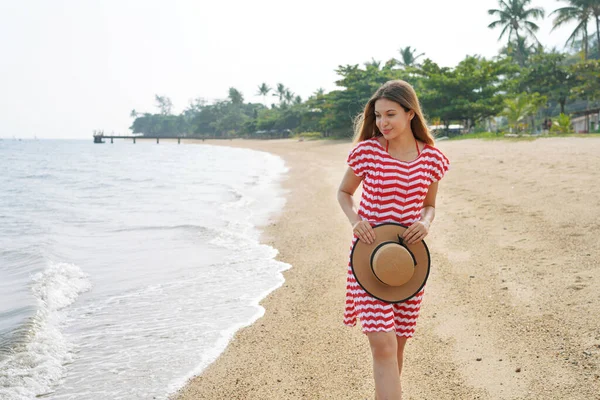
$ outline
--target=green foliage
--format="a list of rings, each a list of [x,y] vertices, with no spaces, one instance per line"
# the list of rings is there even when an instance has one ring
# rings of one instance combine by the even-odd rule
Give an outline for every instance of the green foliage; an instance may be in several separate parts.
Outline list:
[[[256,129],[259,131],[275,131],[277,132],[285,130],[295,130],[300,124],[304,110],[302,105],[285,107],[267,109],[263,109],[258,112],[256,123]]]
[[[445,125],[449,125],[452,120],[465,120],[470,123],[486,119],[499,113],[503,109],[504,88],[502,77],[512,68],[507,60],[490,61],[479,57],[468,56],[453,69],[446,67],[442,68],[427,58],[417,73],[421,75],[423,80],[419,82],[420,90],[420,100],[429,118],[439,118]]]
[[[528,42],[527,37],[518,37],[508,42],[505,48],[501,49],[500,53],[509,57],[514,60],[516,60],[519,66],[525,66],[530,61],[530,57],[537,52],[539,48],[539,44],[532,43]]]
[[[151,114],[147,113],[142,116],[135,112],[136,118],[130,128],[133,133],[141,133],[145,135],[178,136],[195,136],[228,137],[242,133],[249,130],[254,131],[253,126],[248,122],[255,119],[259,111],[265,108],[262,104],[243,104],[243,97],[240,92],[232,87],[229,92],[231,100],[218,102],[208,106],[203,100],[197,99],[180,115]]]
[[[171,113],[172,107],[172,103],[169,97],[163,96],[155,95],[155,100],[160,111],[162,115],[170,115]]]
[[[561,113],[556,120],[553,121],[550,131],[552,133],[564,134],[567,133],[572,133],[574,132],[571,125],[571,118],[567,115]]]
[[[298,134],[297,137],[302,139],[305,140],[314,140],[323,138],[323,136],[321,132],[302,132]]]
[[[158,114],[144,114],[144,115],[135,119],[131,127],[132,133],[142,133],[150,136],[155,135],[176,137],[184,134],[188,131],[189,127],[183,116],[166,115]]]
[[[209,104],[200,98],[196,99],[179,115],[172,115],[172,101],[166,96],[154,96],[160,113],[154,114],[131,111],[130,115],[134,120],[130,129],[134,132],[148,135],[229,137],[234,136],[257,137],[287,137],[295,132],[303,138],[324,137],[350,137],[353,133],[353,123],[377,88],[388,80],[401,79],[409,82],[416,90],[426,117],[436,125],[461,124],[467,131],[486,136],[497,116],[504,116],[513,132],[521,132],[534,127],[535,123],[556,115],[558,106],[563,114],[570,109],[582,110],[597,107],[600,99],[600,60],[582,60],[578,55],[545,50],[534,35],[539,28],[533,21],[545,15],[543,10],[532,6],[532,0],[498,0],[499,8],[487,11],[497,19],[489,24],[490,28],[501,27],[500,40],[507,34],[508,42],[497,57],[491,60],[476,56],[467,56],[454,67],[442,67],[429,59],[419,60],[423,55],[410,46],[400,49],[400,60],[393,58],[383,61],[373,59],[361,65],[341,65],[336,68],[338,89],[328,92],[318,88],[306,101],[281,82],[273,88],[264,83],[258,85],[256,95],[263,96],[263,104],[245,103],[243,94],[233,86],[229,89],[227,99]],[[569,42],[584,49],[585,54],[600,56],[600,3],[596,0],[568,0],[569,6],[554,10],[556,27],[568,22],[596,21],[596,33],[588,35],[588,25],[578,25]],[[553,132],[568,131],[571,122],[562,124],[567,116],[563,115],[557,119]],[[276,98],[276,104],[267,105],[267,96]]]
[[[483,132],[473,133],[463,134],[465,135],[460,135],[449,138],[449,140],[453,140],[474,139],[499,139],[503,137],[503,135],[498,135],[500,134],[493,132],[485,131]]]
[[[553,51],[548,53],[544,52],[540,52],[531,58],[531,62],[523,71],[519,86],[522,91],[535,92],[545,96],[550,100],[558,102],[561,108],[561,112],[564,112],[566,102],[569,98],[571,90],[574,84],[573,76],[566,61],[566,55]]]
[[[373,61],[365,64],[364,68],[354,65],[339,66],[336,72],[341,78],[335,82],[337,86],[344,89],[333,91],[324,96],[325,102],[322,108],[323,114],[322,127],[335,135],[352,136],[353,129],[353,122],[357,115],[363,112],[365,105],[378,87],[389,80],[396,79],[404,79],[410,82],[412,78],[407,70],[394,69],[395,61],[391,60],[381,66],[380,62]]]
[[[570,68],[570,72],[572,77],[573,86],[571,92],[574,97],[582,99],[600,99],[600,60],[589,60],[572,65]]]
[[[228,97],[232,104],[235,105],[239,105],[243,104],[243,96],[241,92],[236,89],[232,87],[230,88],[229,89],[229,93]]]
[[[522,93],[514,98],[507,98],[504,102],[504,109],[501,114],[507,118],[509,126],[512,128],[514,133],[517,133],[525,129],[528,125],[525,121],[526,117],[534,115],[537,111],[547,100],[545,96],[542,96],[537,93],[530,94]]]

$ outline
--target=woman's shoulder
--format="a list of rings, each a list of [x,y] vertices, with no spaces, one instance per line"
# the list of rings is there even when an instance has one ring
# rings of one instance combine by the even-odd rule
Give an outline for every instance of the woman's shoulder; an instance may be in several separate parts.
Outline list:
[[[357,176],[362,178],[366,176],[373,167],[377,163],[382,159],[381,153],[382,149],[376,138],[371,138],[355,143],[348,156],[347,163]]]
[[[380,144],[378,136],[375,136],[368,139],[366,139],[357,143],[356,145],[365,146],[373,146],[379,144]]]
[[[363,151],[367,151],[378,150],[381,145],[378,140],[377,137],[374,137],[355,143],[350,152],[351,153],[353,153]]]
[[[425,144],[425,147],[422,149],[425,151],[432,154],[446,158],[445,154],[442,151],[442,150],[435,146],[437,145],[433,144]]]
[[[436,166],[436,168],[439,168],[445,172],[449,169],[450,164],[449,160],[443,152],[433,144],[427,144],[422,152],[425,157],[423,157],[424,161],[431,164]],[[443,172],[439,177],[443,176]]]

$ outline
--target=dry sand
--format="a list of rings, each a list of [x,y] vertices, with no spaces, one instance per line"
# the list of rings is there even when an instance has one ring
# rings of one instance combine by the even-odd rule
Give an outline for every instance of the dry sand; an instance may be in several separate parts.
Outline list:
[[[404,399],[545,399],[600,400],[600,138],[549,138],[532,141],[458,141],[437,143],[453,165],[439,187],[436,218],[427,241],[432,253],[432,270],[414,340],[408,341],[403,378]],[[222,356],[176,395],[175,399],[373,399],[373,389],[369,343],[359,329],[342,326],[347,259],[352,230],[336,201],[336,190],[345,169],[345,159],[351,146],[350,142],[247,141],[205,143],[253,148],[282,156],[291,170],[283,185],[288,190],[286,207],[265,230],[264,241],[280,250],[279,259],[294,266],[284,273],[286,283],[263,301],[266,315],[250,326],[239,331]]]

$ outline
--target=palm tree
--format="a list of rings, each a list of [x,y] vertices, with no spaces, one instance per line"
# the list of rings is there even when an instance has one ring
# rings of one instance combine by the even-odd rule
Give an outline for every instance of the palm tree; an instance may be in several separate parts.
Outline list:
[[[501,49],[500,53],[507,55],[514,58],[520,65],[524,65],[526,61],[530,56],[536,52],[537,48],[535,44],[529,44],[524,36],[509,42],[505,48]]]
[[[555,14],[556,16],[553,22],[553,30],[569,22],[575,22],[578,24],[570,36],[567,40],[566,45],[570,43],[573,47],[577,38],[581,36],[583,44],[584,60],[588,60],[588,32],[587,27],[589,20],[593,17],[592,8],[599,8],[596,4],[598,0],[567,0],[571,5],[554,10],[550,15]]]
[[[381,63],[381,61],[378,61],[373,58],[371,59],[373,60],[364,63],[365,67],[367,68],[371,67],[377,69],[377,71],[380,67]]]
[[[573,133],[573,130],[571,122],[571,118],[563,113],[561,113],[553,123],[550,131],[553,133]]]
[[[262,97],[266,107],[266,97],[271,90],[272,90],[266,83],[262,83],[258,88],[257,96],[258,95],[264,96]]]
[[[243,102],[243,96],[241,92],[233,87],[232,87],[230,88],[229,89],[229,96],[228,96],[231,101],[232,104],[236,104],[236,105],[244,103]]]
[[[133,118],[137,118],[138,114],[134,108],[130,113],[130,117]]]
[[[401,65],[405,67],[407,67],[415,65],[418,58],[424,56],[424,53],[419,54],[415,56],[415,54],[417,50],[415,49],[411,49],[411,46],[407,46],[407,47],[399,49],[399,53],[400,53],[402,59],[403,60],[398,63]]]
[[[516,36],[516,43],[522,42],[522,36],[531,36],[535,41],[540,43],[535,34],[540,27],[529,19],[544,18],[544,12],[543,8],[537,7],[533,7],[527,8],[530,4],[532,0],[499,0],[498,3],[501,9],[489,9],[487,14],[498,17],[499,19],[489,24],[488,28],[493,29],[499,26],[503,28],[498,40],[501,40],[508,29],[508,40],[511,41],[513,34]],[[526,33],[522,34],[523,30]]]
[[[592,14],[594,17],[596,25],[596,44],[598,52],[597,56],[599,60],[600,58],[600,3],[592,1],[591,10]]]
[[[275,96],[279,98],[280,105],[282,103],[285,96],[286,90],[285,86],[281,83],[278,83],[276,89],[276,93],[273,94],[273,96]]]
[[[294,98],[294,96],[295,94],[288,89],[286,89],[284,96],[285,100],[287,104],[291,104]]]
[[[158,104],[157,107],[161,110],[161,114],[164,115],[169,115],[171,114],[172,104],[171,100],[167,96],[163,96],[155,95],[155,100]]]
[[[524,122],[526,117],[534,115],[537,111],[547,100],[546,96],[541,96],[537,93],[530,94],[522,93],[513,99],[507,97],[504,101],[505,107],[501,114],[506,117],[510,127],[513,128],[515,133],[518,133],[519,129],[519,123]],[[532,128],[534,121],[532,117]]]
[[[518,128],[519,123],[522,122],[530,110],[528,109],[529,105],[526,96],[521,95],[513,99],[505,99],[505,108],[501,114],[506,117],[509,125],[513,130],[514,128],[514,133],[518,133],[519,129]]]

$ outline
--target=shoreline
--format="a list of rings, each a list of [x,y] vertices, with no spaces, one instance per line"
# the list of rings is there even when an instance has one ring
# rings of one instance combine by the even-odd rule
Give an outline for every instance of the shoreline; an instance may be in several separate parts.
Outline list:
[[[255,178],[253,185],[254,190],[246,191],[243,197],[252,197],[256,203],[262,203],[261,207],[265,209],[265,203],[273,203],[268,206],[268,211],[262,210],[257,213],[255,208],[248,223],[252,224],[252,241],[255,246],[268,247],[270,255],[262,259],[266,263],[273,263],[279,266],[272,276],[277,281],[251,297],[244,293],[248,301],[243,303],[253,308],[254,313],[245,319],[230,326],[226,329],[220,331],[220,337],[214,345],[207,353],[203,354],[197,365],[183,377],[172,380],[168,386],[167,398],[171,398],[191,379],[201,374],[214,362],[218,359],[239,331],[251,325],[264,316],[266,311],[261,303],[269,295],[281,287],[285,280],[283,274],[292,266],[277,259],[278,250],[264,242],[264,228],[277,219],[277,216],[281,214],[285,204],[285,192],[281,187],[281,183],[285,180],[288,168],[284,165],[274,173],[274,169],[263,170],[262,175],[254,174],[254,178],[260,177],[258,185],[261,189],[256,191],[257,182]],[[271,153],[261,151],[265,156],[282,159]],[[262,179],[268,175],[272,175],[266,181]],[[241,151],[250,150],[244,147],[240,147]],[[250,210],[257,204],[252,204]]]
[[[314,355],[314,348],[298,353],[292,344],[297,342],[307,344],[314,317],[327,320],[327,325],[339,319],[335,335],[324,334],[318,340],[319,346],[325,350],[329,347],[326,341],[334,339],[342,345],[340,339],[352,332],[357,348],[364,338],[359,329],[349,329],[342,324],[342,316],[335,306],[324,315],[313,316],[315,310],[303,305],[312,303],[310,294],[319,299],[321,311],[325,311],[325,304],[337,304],[343,311],[346,274],[346,265],[342,263],[341,269],[331,268],[341,259],[346,259],[352,231],[347,228],[346,235],[338,235],[339,227],[346,228],[347,223],[343,214],[337,212],[337,201],[315,215],[310,198],[328,197],[335,200],[335,191],[330,191],[331,187],[342,175],[327,176],[319,185],[312,184],[312,179],[321,168],[331,170],[330,161],[326,156],[330,145],[343,154],[342,167],[351,143],[347,141],[299,141],[292,139],[280,139],[264,141],[235,140],[229,141],[206,141],[205,144],[247,148],[269,152],[284,158],[289,169],[287,177],[282,183],[282,189],[287,193],[285,206],[279,215],[274,215],[270,223],[262,227],[261,242],[278,249],[279,255],[275,259],[293,266],[283,273],[285,281],[283,285],[263,299],[260,304],[266,310],[265,315],[253,324],[238,331],[228,347],[217,360],[172,397],[176,399],[219,398],[245,399],[250,398],[300,398],[303,392],[308,393],[316,391],[313,383],[316,377],[310,378],[310,370],[324,370],[327,361]],[[334,252],[320,246],[320,235],[323,229],[317,224],[333,217],[337,223],[331,226],[329,236],[335,237],[338,244]],[[290,376],[296,374],[300,364],[304,364],[302,375],[308,375],[301,384],[303,388],[298,391]],[[311,253],[311,258],[318,253],[319,267],[305,261],[302,252],[317,249]],[[313,278],[321,278],[332,287],[323,287],[317,281],[306,281],[307,272]],[[343,386],[345,376],[339,370],[337,376],[338,386]],[[313,151],[324,154],[320,163],[315,163]],[[247,355],[247,347],[258,347],[252,355]],[[292,361],[296,358],[300,363],[282,364],[285,359]],[[232,386],[221,384],[226,380],[230,381]],[[257,377],[256,371],[265,370]],[[325,391],[324,386],[316,392]]]
[[[550,138],[543,141],[444,141],[437,144],[451,160],[451,169],[440,185],[438,212],[427,242],[432,249],[432,271],[415,336],[407,345],[403,386],[405,399],[546,399],[550,398],[595,399],[600,391],[600,322],[587,316],[600,314],[600,297],[593,288],[600,284],[600,246],[594,238],[600,231],[600,190],[591,183],[600,181],[600,139]],[[269,152],[284,158],[290,171],[281,185],[287,194],[284,209],[262,230],[261,241],[280,251],[276,259],[294,266],[283,272],[285,283],[259,303],[267,311],[259,320],[237,332],[225,351],[198,376],[171,397],[175,399],[218,399],[373,398],[370,353],[367,341],[358,326],[350,329],[342,324],[347,258],[352,232],[334,197],[345,168],[345,158],[352,145],[349,141],[302,141],[284,139],[262,141],[240,140],[203,142],[207,144],[242,147]]]

